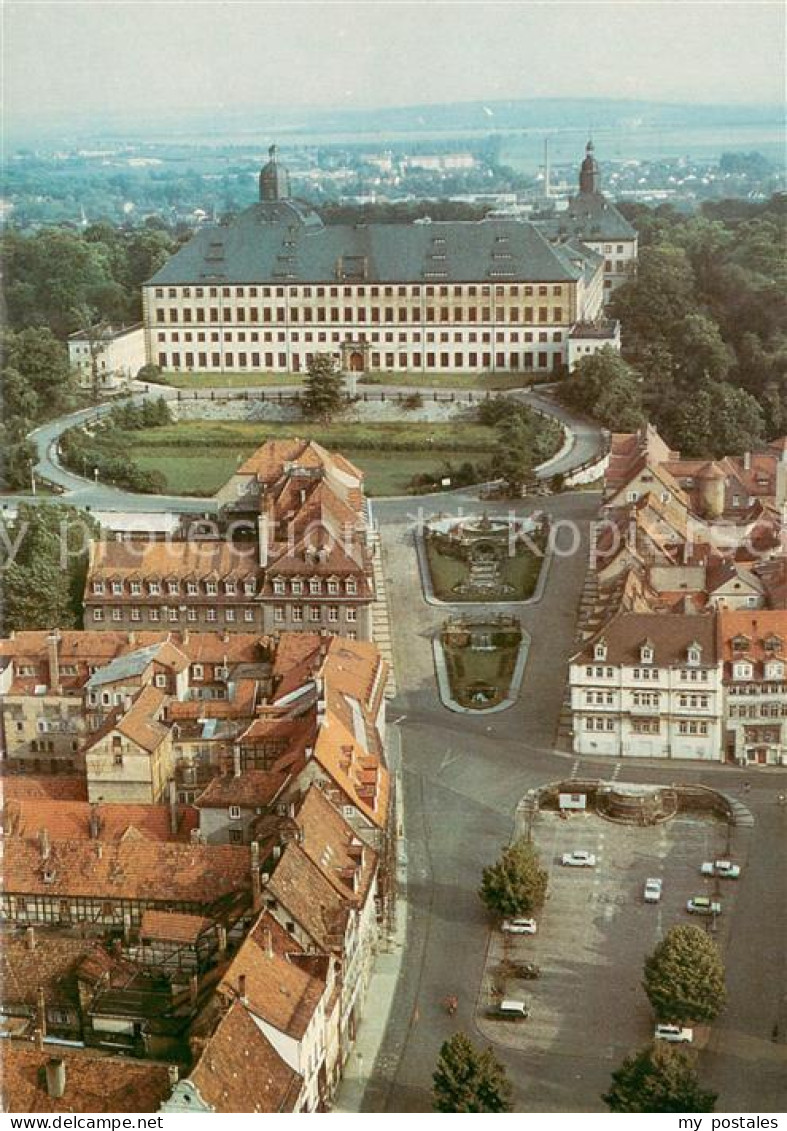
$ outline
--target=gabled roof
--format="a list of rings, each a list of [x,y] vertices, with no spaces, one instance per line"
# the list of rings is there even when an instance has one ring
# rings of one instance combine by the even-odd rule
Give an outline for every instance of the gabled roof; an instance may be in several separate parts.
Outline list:
[[[251,1017],[247,1009],[239,1000],[234,1000],[206,1044],[189,1078],[205,1103],[211,1106],[215,1112],[237,1113],[244,1112],[266,1113],[291,1112],[295,1110],[303,1087],[303,1079],[288,1066]]]
[[[105,579],[175,579],[202,578],[212,575],[219,579],[255,577],[258,571],[255,546],[251,543],[238,544],[220,540],[197,540],[154,542],[126,542],[98,540],[91,543],[89,581]]]
[[[257,921],[247,936],[222,980],[220,991],[235,996],[240,996],[243,987],[247,1008],[254,1015],[295,1040],[299,1040],[304,1036],[325,993],[328,956],[322,956],[323,977],[316,977],[313,969],[304,968],[297,960],[303,950],[266,911]]]
[[[89,690],[141,676],[151,664],[155,662],[180,672],[189,666],[189,660],[170,642],[164,640],[159,643],[151,644],[116,657],[92,674],[85,685]]]
[[[195,903],[207,907],[223,897],[251,890],[251,861],[249,848],[233,845],[176,844],[128,838],[121,841],[101,844],[91,841],[52,841],[49,859],[44,863],[38,840],[8,837],[4,847],[4,885],[7,892],[47,895],[54,897],[79,896],[95,898],[145,900],[154,903]]]
[[[214,926],[213,920],[200,916],[178,912],[146,910],[142,916],[139,929],[140,938],[184,944],[194,944],[199,936]]]
[[[342,895],[360,906],[364,905],[376,872],[377,854],[357,837],[352,828],[316,785],[311,785],[301,803],[295,820],[302,833],[301,847]]]
[[[214,777],[196,800],[195,805],[198,809],[211,808],[225,808],[231,805],[235,805],[246,808],[264,808],[273,804],[289,779],[289,775],[285,773],[253,769],[247,769],[236,776],[233,772]]]
[[[266,887],[266,894],[279,902],[319,948],[326,952],[343,952],[345,934],[348,918],[353,902],[341,894],[296,841],[290,841],[286,846]]]
[[[696,641],[702,648],[702,666],[713,665],[717,662],[717,654],[714,616],[705,614],[630,613],[620,612],[604,625],[571,659],[571,663],[588,663],[594,660],[594,644],[603,640],[607,646],[607,664],[640,665],[640,649],[646,640],[654,650],[652,667],[672,666],[686,662],[688,648]]]
[[[197,813],[189,806],[179,807],[177,833],[171,832],[171,813],[168,805],[105,803],[91,805],[87,801],[49,800],[23,798],[17,800],[4,796],[4,831],[6,835],[34,839],[44,827],[54,840],[78,840],[119,841],[133,828],[146,839],[162,842],[188,840],[191,830],[197,825]],[[96,837],[91,830],[91,817]]]
[[[110,734],[116,731],[150,754],[157,749],[170,733],[170,728],[159,720],[168,697],[165,692],[150,685],[145,685],[136,695],[128,708],[120,708],[111,714],[101,728],[89,736],[85,744],[85,749],[90,750]]]

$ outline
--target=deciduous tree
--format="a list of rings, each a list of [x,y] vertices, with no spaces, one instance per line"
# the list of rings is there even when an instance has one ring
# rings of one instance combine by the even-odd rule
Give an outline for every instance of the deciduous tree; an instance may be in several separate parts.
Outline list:
[[[479,1051],[464,1033],[458,1033],[443,1043],[436,1069],[433,1075],[433,1107],[437,1112],[450,1113],[494,1113],[511,1111],[511,1087],[504,1069],[490,1048]]]
[[[609,1092],[601,1097],[612,1113],[637,1113],[714,1112],[717,1095],[701,1088],[692,1058],[683,1050],[661,1042],[625,1059],[619,1070],[612,1074],[612,1082]]]
[[[540,867],[540,858],[532,843],[522,838],[505,849],[497,862],[484,869],[479,895],[491,913],[503,917],[530,915],[541,906],[546,894],[548,879],[547,872]]]
[[[644,989],[659,1021],[682,1023],[711,1021],[718,1015],[726,1001],[725,978],[723,963],[716,943],[703,929],[693,925],[672,927],[645,962],[644,973]]]

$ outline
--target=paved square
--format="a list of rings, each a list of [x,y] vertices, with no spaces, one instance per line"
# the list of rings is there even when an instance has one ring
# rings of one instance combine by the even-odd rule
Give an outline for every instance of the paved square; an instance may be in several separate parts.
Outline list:
[[[685,904],[693,895],[720,895],[723,909],[716,934],[721,945],[728,930],[737,886],[745,883],[745,869],[739,881],[709,879],[700,874],[701,863],[725,856],[727,826],[711,817],[682,814],[660,826],[645,828],[615,824],[589,814],[577,814],[563,821],[556,813],[542,812],[533,825],[533,835],[549,877],[549,893],[534,937],[508,937],[494,931],[481,1002],[480,1028],[492,1040],[533,1053],[608,1060],[612,1069],[628,1053],[648,1042],[653,1033],[653,1015],[641,985],[643,961],[672,925],[692,923],[711,929],[709,921],[686,913]],[[497,1022],[483,1015],[492,1002],[493,981],[509,997],[523,997],[530,1003],[530,1018],[522,1023]],[[502,958],[533,960],[541,967],[540,979],[528,982],[496,979],[493,972]],[[581,849],[597,855],[595,868],[562,867],[562,854]],[[660,903],[646,904],[643,895],[646,878],[662,877],[664,887]]]

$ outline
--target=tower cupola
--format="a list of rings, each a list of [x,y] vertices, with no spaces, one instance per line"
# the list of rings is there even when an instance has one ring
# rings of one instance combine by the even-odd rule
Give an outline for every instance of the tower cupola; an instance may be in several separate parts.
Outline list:
[[[269,148],[269,160],[262,168],[259,178],[259,196],[261,201],[278,201],[290,198],[290,185],[289,174],[285,167],[278,164],[277,157],[277,146],[272,144]]]
[[[594,146],[592,140],[589,140],[586,147],[586,154],[580,169],[579,182],[579,188],[580,194],[599,194],[601,190],[600,185],[600,176],[599,167],[594,155]]]

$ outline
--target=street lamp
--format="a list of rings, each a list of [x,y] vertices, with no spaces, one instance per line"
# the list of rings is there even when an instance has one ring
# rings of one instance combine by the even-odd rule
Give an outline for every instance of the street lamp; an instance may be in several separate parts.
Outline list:
[[[98,484],[99,475],[99,471],[98,467],[94,467],[93,472],[94,478],[94,482]]]

